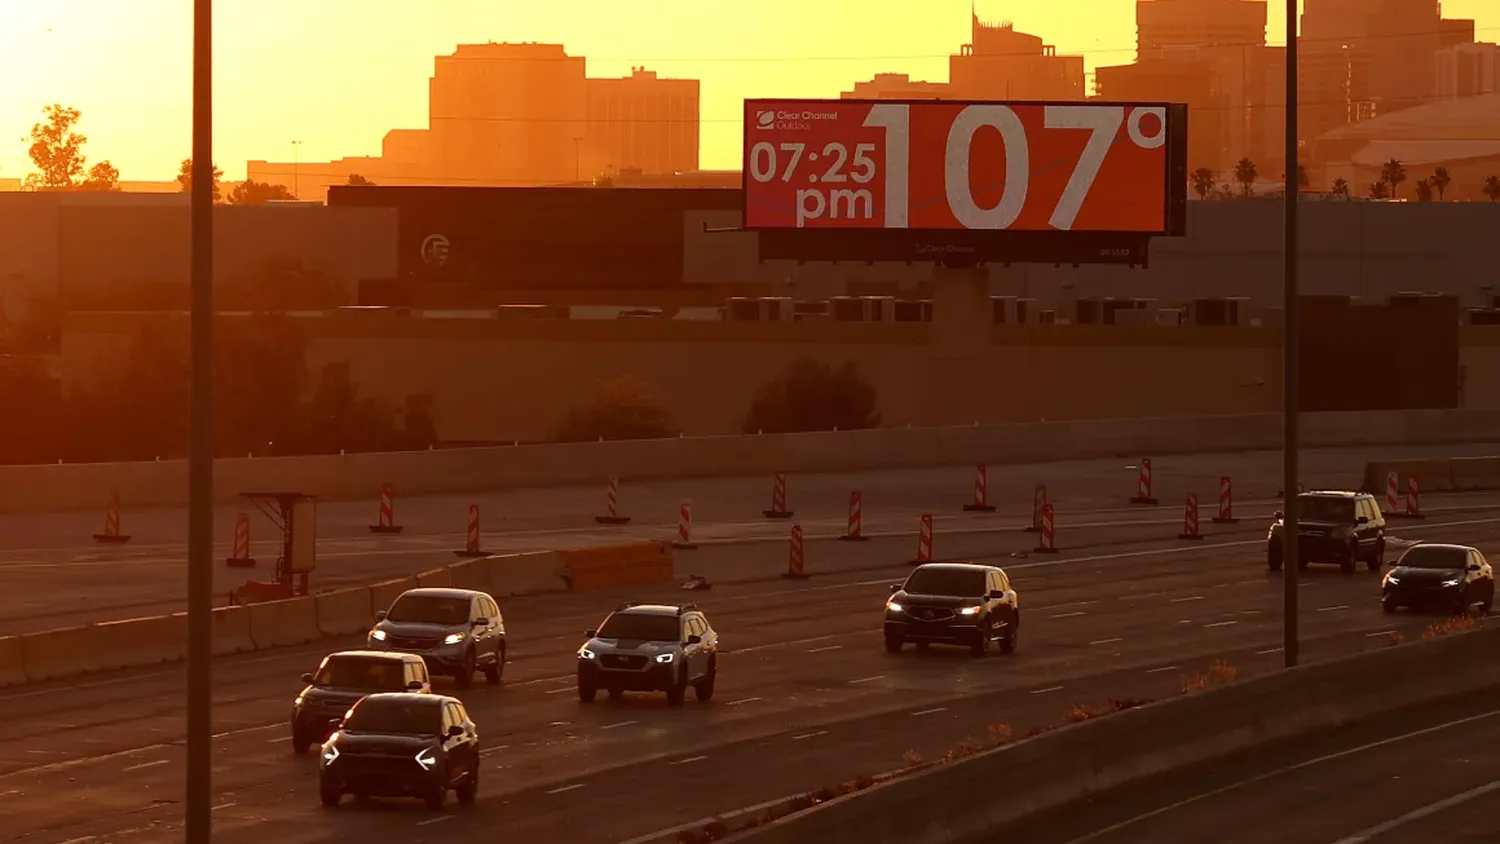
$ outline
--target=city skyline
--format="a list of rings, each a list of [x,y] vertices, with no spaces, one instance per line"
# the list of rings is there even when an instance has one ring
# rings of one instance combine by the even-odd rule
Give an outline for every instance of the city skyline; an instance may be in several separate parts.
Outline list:
[[[217,149],[227,180],[243,179],[247,160],[334,160],[347,156],[378,155],[386,130],[424,126],[433,56],[451,54],[456,44],[494,41],[563,43],[570,55],[586,57],[589,77],[624,77],[641,65],[666,77],[702,80],[700,167],[733,170],[739,162],[739,102],[751,96],[833,97],[881,73],[907,73],[912,80],[947,82],[949,57],[969,39],[969,0],[947,0],[933,5],[920,21],[870,20],[872,10],[896,11],[896,4],[830,2],[810,11],[776,0],[751,20],[688,40],[667,35],[703,18],[702,9],[677,0],[660,3],[655,27],[628,26],[626,14],[608,4],[586,0],[565,16],[522,7],[498,12],[461,0],[440,5],[447,13],[392,26],[395,3],[367,3],[368,13],[350,18],[324,7],[310,13],[282,0],[270,0],[254,16],[230,8],[219,12]],[[0,119],[19,139],[52,101],[81,108],[90,161],[112,160],[125,181],[170,180],[186,152],[188,109],[186,21],[144,32],[139,21],[162,19],[140,11],[130,16],[85,0],[58,0],[24,5],[11,32],[0,36],[0,70],[12,83],[0,101]],[[1081,54],[1090,75],[1098,66],[1131,64],[1137,51],[1134,0],[1091,0],[1091,15],[1059,14],[1055,3],[989,1],[976,4],[981,20],[1013,20],[1018,31],[1037,35],[1061,54]],[[1476,0],[1446,0],[1444,16],[1474,18],[1480,40],[1500,40],[1500,11]],[[24,143],[0,145],[0,179],[18,179],[29,170]],[[826,22],[857,9],[866,12],[833,29],[844,36],[819,39],[802,27],[780,28],[782,20]],[[97,60],[65,65],[55,74],[26,74],[49,49],[66,56],[88,51]],[[269,38],[278,12],[299,9],[303,23],[292,37]],[[1277,44],[1284,25],[1274,2],[1268,13],[1269,44]],[[127,69],[114,75],[89,73],[108,60]],[[142,0],[146,5],[167,7],[163,0]]]

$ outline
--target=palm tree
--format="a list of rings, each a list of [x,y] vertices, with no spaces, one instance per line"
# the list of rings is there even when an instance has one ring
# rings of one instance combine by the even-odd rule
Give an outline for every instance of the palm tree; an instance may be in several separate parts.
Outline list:
[[[1236,163],[1234,174],[1235,179],[1241,186],[1242,196],[1249,197],[1254,194],[1253,185],[1258,177],[1258,170],[1254,162],[1245,156]]]
[[[1399,185],[1406,180],[1407,176],[1404,166],[1398,159],[1392,158],[1382,166],[1382,180],[1389,185],[1391,198],[1399,197]]]
[[[1349,184],[1345,179],[1341,178],[1337,178],[1332,185],[1332,193],[1337,196],[1341,196],[1348,199],[1350,195]]]
[[[1496,201],[1500,201],[1500,176],[1491,175],[1486,179],[1483,192],[1492,202]]]
[[[1415,185],[1418,202],[1429,202],[1433,201],[1435,190],[1432,182],[1427,178],[1419,180]]]
[[[1431,186],[1436,189],[1439,202],[1444,200],[1446,188],[1451,184],[1452,180],[1450,173],[1446,167],[1438,166],[1430,178]]]
[[[1190,177],[1192,188],[1200,199],[1206,199],[1213,190],[1217,181],[1215,173],[1207,167],[1194,170]]]
[[[1370,197],[1376,199],[1384,199],[1389,198],[1389,193],[1387,185],[1383,180],[1369,184],[1368,191]]]

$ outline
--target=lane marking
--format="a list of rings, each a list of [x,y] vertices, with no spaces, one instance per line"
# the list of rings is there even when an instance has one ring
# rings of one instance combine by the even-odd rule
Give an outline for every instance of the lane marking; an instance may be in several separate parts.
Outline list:
[[[575,687],[564,687],[556,689],[544,691],[546,692],[544,693],[550,695],[563,693],[575,690]]]
[[[727,705],[734,706],[760,701],[763,699],[759,697],[752,697],[729,702]]]
[[[266,743],[275,744],[287,742],[291,741],[291,736],[283,736],[267,740]]]
[[[217,811],[223,809],[230,808],[239,805],[237,802],[228,802],[211,807],[211,811]]]
[[[1076,611],[1074,612],[1064,613],[1048,616],[1049,619],[1059,619],[1083,616],[1087,613],[1081,611]]]
[[[881,679],[884,679],[885,675],[874,675],[876,676],[867,677],[848,681],[851,684],[859,684]]]
[[[1500,715],[1500,710],[1494,710],[1387,738],[1363,745],[1326,755],[1251,777],[1211,791],[1199,794],[1089,833],[1082,837],[1071,840],[1066,844],[1083,844],[1114,833],[1143,821],[1252,785],[1274,779],[1291,773],[1395,744],[1410,739],[1450,730],[1455,727],[1493,718]]]
[[[1335,606],[1321,607],[1316,610],[1319,612],[1326,612],[1350,609],[1348,605],[1337,605]]]
[[[582,782],[552,789],[544,792],[549,795],[562,793],[586,787]]]
[[[705,760],[709,757],[705,755],[699,755],[667,763],[670,765],[683,765]]]
[[[1254,655],[1268,655],[1282,652],[1284,647],[1276,647],[1273,648],[1256,651]]]
[[[828,730],[819,731],[793,736],[793,740],[803,740],[828,734]]]
[[[1179,670],[1178,666],[1172,665],[1164,666],[1147,670],[1146,673],[1150,674],[1163,673],[1168,671]]]
[[[1116,643],[1124,640],[1118,636],[1113,638],[1103,639],[1089,642],[1089,644],[1093,646]]]
[[[8,797],[21,794],[21,791],[18,789],[11,789],[0,793],[0,798]]]
[[[61,844],[85,844],[85,842],[91,842],[97,840],[97,836],[85,836],[71,839],[61,842]]]
[[[1032,689],[1031,694],[1038,695],[1062,690],[1064,687],[1062,685],[1033,690]]]
[[[1398,631],[1391,629],[1365,634],[1369,638],[1375,638],[1383,636],[1387,636],[1395,633]]]
[[[497,746],[483,748],[479,751],[479,755],[483,756],[488,754],[497,752],[508,749],[509,745],[499,745]]]
[[[1194,601],[1205,600],[1204,596],[1192,596],[1188,597],[1184,597],[1171,599],[1169,603],[1182,603]]]
[[[1339,840],[1334,844],[1361,844],[1409,823],[1437,814],[1476,798],[1500,789],[1500,779],[1427,805]]]
[[[810,649],[806,653],[819,653],[842,649],[843,645],[833,645]]]
[[[1202,626],[1206,629],[1211,628],[1220,628],[1238,624],[1238,620],[1231,620],[1227,621],[1224,621],[1212,623],[1207,623]]]
[[[942,712],[947,710],[947,707],[937,707],[929,709],[923,710],[911,713],[912,717],[927,715]]]
[[[162,759],[130,766],[123,769],[125,772],[129,772],[158,766],[168,764],[169,760]]]
[[[443,815],[440,816],[417,822],[415,826],[424,826],[439,823],[453,819],[454,815]]]
[[[631,720],[629,721],[617,722],[612,724],[601,726],[600,729],[607,730],[634,725],[638,724],[639,721]]]

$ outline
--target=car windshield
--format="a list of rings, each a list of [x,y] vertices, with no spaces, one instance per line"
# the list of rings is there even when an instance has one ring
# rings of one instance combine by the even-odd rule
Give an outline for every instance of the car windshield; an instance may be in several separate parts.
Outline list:
[[[459,625],[469,621],[470,605],[468,598],[445,597],[430,595],[413,595],[408,594],[400,597],[391,607],[387,616],[388,620],[396,622],[412,622],[445,625]]]
[[[983,570],[973,570],[938,568],[919,568],[910,575],[903,588],[906,592],[920,594],[966,597],[981,596],[985,591],[986,576]]]
[[[1309,496],[1298,499],[1298,518],[1302,520],[1344,523],[1353,523],[1355,515],[1355,508],[1353,499]]]
[[[640,613],[613,613],[605,621],[597,632],[598,637],[610,639],[624,639],[665,642],[679,642],[680,629],[678,619],[674,616]]]
[[[418,702],[408,698],[396,699],[368,697],[357,703],[342,726],[346,731],[409,735],[437,735],[441,733],[442,719],[441,706],[434,702]]]
[[[1468,551],[1464,548],[1433,546],[1415,546],[1406,552],[1400,559],[1397,565],[1401,567],[1431,569],[1461,570],[1466,568],[1468,561]]]
[[[314,684],[320,686],[378,690],[400,690],[404,688],[404,666],[396,660],[366,657],[331,656],[323,662],[314,679]]]

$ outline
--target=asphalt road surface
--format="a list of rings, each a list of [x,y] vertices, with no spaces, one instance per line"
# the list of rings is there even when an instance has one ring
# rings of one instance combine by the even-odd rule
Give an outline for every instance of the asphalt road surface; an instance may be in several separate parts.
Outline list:
[[[339,642],[215,661],[214,840],[222,842],[444,841],[500,832],[515,840],[617,844],[728,811],[901,766],[911,754],[930,759],[1000,723],[1017,732],[1060,721],[1071,705],[1176,694],[1185,676],[1222,657],[1247,677],[1279,668],[1281,579],[1267,573],[1259,539],[1194,544],[1120,541],[1103,534],[1094,550],[1057,559],[996,557],[1018,586],[1024,618],[1019,652],[976,660],[962,649],[884,654],[878,628],[888,585],[910,571],[907,565],[811,579],[726,585],[695,596],[723,637],[719,682],[714,702],[669,709],[659,694],[585,705],[575,697],[573,655],[583,636],[620,598],[681,599],[672,584],[640,594],[569,595],[505,601],[511,656],[503,685],[460,692],[480,727],[485,761],[478,804],[432,812],[415,803],[379,802],[325,811],[316,800],[316,758],[292,756],[286,722],[301,674]],[[32,844],[140,844],[181,840],[183,670],[173,666],[0,691],[0,796],[6,808],[7,840]],[[1415,639],[1434,618],[1381,614],[1376,574],[1324,567],[1302,576],[1304,661],[1386,646],[1394,631]],[[1500,545],[1500,516],[1478,514],[1408,526],[1407,536]],[[1434,769],[1423,761],[1405,771],[1430,785]],[[1219,841],[1215,835],[1164,840]]]
[[[1030,522],[1033,485],[1044,482],[1055,505],[1060,546],[1078,548],[1109,541],[1097,533],[1123,520],[1140,521],[1137,538],[1169,538],[1179,532],[1185,495],[1197,494],[1204,532],[1219,536],[1260,532],[1279,492],[1280,452],[1157,458],[1153,463],[1157,508],[1129,507],[1137,476],[1135,458],[992,468],[989,474],[989,499],[1000,509],[993,515],[963,513],[960,507],[972,499],[972,467],[789,478],[789,503],[808,538],[810,570],[845,571],[892,563],[914,554],[919,515],[934,514],[938,556],[1028,549],[1022,538],[994,539]],[[312,578],[315,591],[407,575],[454,561],[453,551],[463,545],[469,503],[481,506],[482,548],[499,552],[581,547],[635,539],[669,539],[676,535],[678,505],[684,498],[693,502],[693,536],[701,550],[681,553],[681,567],[719,582],[770,578],[785,567],[788,524],[759,515],[770,503],[769,477],[622,483],[621,509],[634,520],[624,528],[599,528],[591,518],[603,510],[603,488],[535,489],[480,496],[400,497],[395,502],[396,521],[406,528],[400,536],[377,537],[367,531],[377,514],[376,490],[367,502],[324,502],[319,509],[319,568]],[[103,512],[0,514],[0,635],[184,610],[186,514],[180,509],[134,510],[126,501],[121,530],[133,537],[126,545],[98,545],[90,537],[102,529]],[[1357,484],[1366,459],[1407,456],[1456,456],[1494,451],[1494,445],[1305,451],[1305,482],[1319,487]],[[243,509],[252,513],[252,554],[259,562],[254,570],[217,567],[215,593],[226,604],[231,588],[248,579],[272,579],[279,540],[274,525],[247,504],[246,508],[220,508],[216,515],[216,561],[231,555],[235,518]],[[829,541],[845,531],[848,495],[854,489],[863,493],[864,532],[892,542],[855,548]],[[1212,525],[1221,474],[1233,478],[1237,513],[1246,520],[1236,528]],[[1445,507],[1446,496],[1426,496],[1424,507]]]

